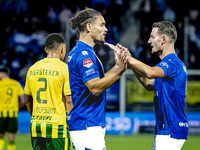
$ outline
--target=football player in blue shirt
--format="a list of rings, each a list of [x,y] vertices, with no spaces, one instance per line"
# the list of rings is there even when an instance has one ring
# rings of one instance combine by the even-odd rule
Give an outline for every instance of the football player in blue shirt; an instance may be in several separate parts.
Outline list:
[[[172,23],[167,21],[160,22],[155,22],[152,27],[152,31],[149,38],[148,42],[152,48],[152,54],[155,54],[159,56],[162,61],[154,67],[151,67],[132,57],[131,56],[127,49],[123,47],[119,44],[115,47],[121,48],[121,52],[120,59],[128,63],[137,78],[144,87],[149,91],[154,90],[154,101],[156,121],[156,127],[155,138],[151,150],[180,150],[184,143],[187,138],[188,132],[188,125],[184,106],[186,95],[186,85],[187,75],[186,68],[183,62],[178,58],[174,48],[174,44],[177,38],[177,33],[176,29]],[[114,48],[114,45],[106,44],[111,47]]]
[[[106,99],[105,90],[109,87],[121,77],[122,73],[126,70],[126,66],[123,62],[118,59],[118,55],[115,50],[115,66],[104,75],[104,69],[101,62],[95,53],[93,47],[98,42],[104,43],[107,30],[104,19],[100,13],[93,9],[87,8],[81,11],[74,17],[70,19],[72,29],[78,29],[80,31],[80,35],[76,45],[71,51],[68,56],[69,77],[70,81],[70,85],[73,103],[73,108],[70,112],[68,118],[68,122],[70,134],[74,145],[77,150],[105,150],[105,142],[104,138],[105,134],[106,119],[105,112]]]

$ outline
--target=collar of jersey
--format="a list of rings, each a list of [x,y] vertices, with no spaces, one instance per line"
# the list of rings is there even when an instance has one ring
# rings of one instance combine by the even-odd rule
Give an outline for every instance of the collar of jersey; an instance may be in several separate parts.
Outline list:
[[[175,53],[171,53],[167,55],[162,59],[165,60],[167,59],[171,56],[176,56],[177,58],[177,54]]]
[[[44,60],[61,60],[58,58],[44,58]]]
[[[9,78],[10,77],[1,79],[1,81],[11,79]]]
[[[85,43],[81,41],[77,41],[77,44],[82,46],[86,48],[88,50],[93,51],[93,47],[92,47]],[[82,50],[81,48],[80,50]]]

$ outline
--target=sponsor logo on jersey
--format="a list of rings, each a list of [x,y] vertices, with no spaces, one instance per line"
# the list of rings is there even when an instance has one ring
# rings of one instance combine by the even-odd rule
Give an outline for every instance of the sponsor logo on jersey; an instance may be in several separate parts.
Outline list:
[[[89,58],[90,59],[85,59],[83,62],[83,66],[89,68],[93,65],[93,63],[91,59]]]
[[[188,123],[180,122],[179,121],[179,126],[182,127],[183,126],[184,127],[188,127]]]
[[[95,72],[95,70],[93,69],[88,70],[86,72],[87,76],[91,74],[94,74]]]
[[[84,55],[88,55],[88,52],[86,51],[82,51],[83,56]]]

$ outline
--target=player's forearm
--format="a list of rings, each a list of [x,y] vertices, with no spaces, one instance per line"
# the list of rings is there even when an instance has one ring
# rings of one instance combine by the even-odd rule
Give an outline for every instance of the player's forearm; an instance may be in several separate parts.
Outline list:
[[[108,71],[105,73],[105,77],[110,75],[114,73],[115,74],[119,75],[121,78],[121,76],[125,71],[127,69],[125,69],[127,65],[126,64],[124,65],[120,65],[122,66],[116,65]]]
[[[24,95],[23,95],[18,98],[20,98],[19,109],[22,109],[24,105]]]
[[[122,73],[121,69],[119,67],[115,66],[116,67],[113,67],[111,71],[104,77],[100,79],[96,79],[98,78],[93,79],[89,82],[87,83],[86,81],[86,85],[93,94],[97,96],[99,95],[108,88],[114,83],[121,77]]]
[[[115,66],[116,67],[113,67],[111,71],[110,70],[109,74],[107,74],[104,78],[100,79],[98,83],[97,82],[97,87],[100,89],[102,89],[102,93],[104,91],[114,83],[118,80],[119,80],[121,76],[123,73],[119,67]]]
[[[149,66],[140,61],[139,61],[136,59],[132,57],[129,57],[128,62],[129,66],[138,73],[144,77],[149,78],[147,79],[151,79],[154,78],[153,73],[154,75],[152,67]]]
[[[32,104],[30,103],[26,103],[26,106],[28,111],[31,116],[32,116]]]
[[[65,97],[66,99],[66,106],[68,114],[72,109],[73,107],[73,103],[71,97],[71,96],[66,95]]]
[[[114,72],[117,66],[114,66],[114,67],[110,69],[110,70],[105,73],[105,77],[110,75],[111,72],[112,74],[113,70]]]
[[[32,116],[33,104],[33,100],[31,96],[27,95],[26,96],[26,106],[28,111],[31,116]]]
[[[149,80],[153,80],[154,79],[149,79],[141,75],[132,68],[132,70],[138,80],[146,90],[150,91],[154,90],[154,86],[153,83],[155,82]]]
[[[98,81],[100,82],[96,82],[96,84],[94,88],[93,89],[94,92],[92,93],[97,96],[101,94],[103,92],[118,80],[120,80],[118,79],[122,76],[120,75],[118,75],[113,73],[111,74],[110,75],[103,78]]]

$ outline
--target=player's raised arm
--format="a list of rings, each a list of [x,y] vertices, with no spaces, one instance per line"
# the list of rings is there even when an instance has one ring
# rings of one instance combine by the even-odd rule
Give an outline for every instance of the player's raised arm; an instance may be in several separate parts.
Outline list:
[[[120,78],[123,73],[126,69],[126,64],[117,58],[116,59],[116,65],[105,74],[105,77],[101,78],[102,79],[98,78],[94,78],[86,82],[85,84],[92,93],[97,96],[107,89],[109,87]],[[119,56],[114,56],[117,57]],[[115,55],[117,55],[116,53]]]

